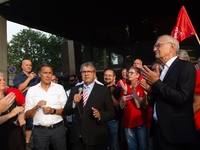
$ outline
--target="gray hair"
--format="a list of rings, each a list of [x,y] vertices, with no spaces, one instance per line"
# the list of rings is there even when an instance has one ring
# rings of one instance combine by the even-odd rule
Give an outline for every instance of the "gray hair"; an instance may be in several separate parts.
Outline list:
[[[0,72],[0,76],[1,75],[5,78],[4,74]]]
[[[94,62],[85,62],[87,63],[83,63],[80,68],[80,72],[81,72],[83,67],[85,66],[88,67],[92,67],[94,72],[96,72],[96,66]]]
[[[0,76],[1,74],[4,78],[5,80],[5,78],[4,74],[0,72]],[[7,90],[7,86],[4,90],[4,94]]]
[[[169,35],[161,35],[163,36],[159,36],[158,39],[162,37],[165,37],[168,41],[169,42],[174,43],[172,44],[176,44],[175,45],[176,54],[178,54],[179,48],[179,46],[180,48],[179,43],[176,39]]]
[[[182,58],[187,58],[187,61],[190,61],[190,58],[187,51],[185,50],[180,49],[178,53],[179,54],[179,58],[184,59]]]

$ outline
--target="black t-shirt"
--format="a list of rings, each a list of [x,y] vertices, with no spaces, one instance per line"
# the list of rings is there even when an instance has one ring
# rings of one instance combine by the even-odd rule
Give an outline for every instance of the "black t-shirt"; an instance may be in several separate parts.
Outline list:
[[[110,86],[107,88],[115,87],[115,91],[114,89],[113,95],[117,101],[119,100],[121,91],[121,87],[113,85],[114,86]],[[120,116],[121,111],[116,109],[115,107],[115,120],[118,120],[121,115]]]

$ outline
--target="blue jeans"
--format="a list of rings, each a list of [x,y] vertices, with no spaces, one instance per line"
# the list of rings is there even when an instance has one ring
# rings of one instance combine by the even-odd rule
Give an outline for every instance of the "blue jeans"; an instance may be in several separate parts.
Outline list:
[[[108,128],[109,142],[109,150],[118,150],[117,144],[118,138],[118,120],[112,120],[108,122],[107,121]]]
[[[148,150],[148,137],[147,126],[145,125],[140,125],[142,126],[138,126],[133,128],[125,128],[125,133],[127,141],[128,149],[131,150],[138,150],[138,144],[139,146],[139,150]]]

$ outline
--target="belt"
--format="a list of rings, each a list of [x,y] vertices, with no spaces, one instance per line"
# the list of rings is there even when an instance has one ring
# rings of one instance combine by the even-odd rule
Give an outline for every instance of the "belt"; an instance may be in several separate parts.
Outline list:
[[[45,129],[49,130],[47,129],[53,129],[58,127],[62,124],[63,124],[62,120],[61,122],[51,125],[45,126],[38,125],[34,125],[35,128]]]

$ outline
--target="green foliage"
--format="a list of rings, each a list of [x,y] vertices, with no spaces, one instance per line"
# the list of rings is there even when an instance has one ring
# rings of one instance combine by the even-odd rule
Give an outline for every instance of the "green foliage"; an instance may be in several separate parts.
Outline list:
[[[32,67],[37,69],[39,65],[43,62],[47,62],[52,64],[54,68],[54,70],[61,70],[61,55],[60,44],[66,40],[66,39],[54,35],[50,35],[48,36],[39,31],[36,31],[29,28],[30,29],[24,29],[20,31],[20,32],[13,36],[12,40],[7,44],[8,51],[7,58],[7,63],[8,67],[12,65],[13,65],[17,68],[17,72],[15,73],[19,73],[22,71],[21,68],[21,64],[24,59],[28,59],[32,61]]]

